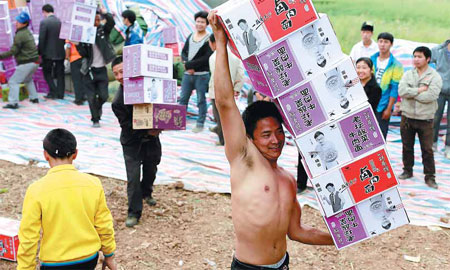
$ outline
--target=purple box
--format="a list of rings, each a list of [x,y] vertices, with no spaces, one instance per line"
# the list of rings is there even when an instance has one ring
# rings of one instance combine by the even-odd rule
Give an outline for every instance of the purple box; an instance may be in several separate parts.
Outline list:
[[[7,80],[8,82],[14,73],[16,69],[14,68],[6,70],[5,71],[5,76]]]
[[[343,166],[360,156],[384,145],[384,139],[380,130],[378,124],[370,106],[366,106],[342,119],[330,123],[310,131],[296,139],[297,146],[304,159],[303,159],[307,166],[311,178],[316,177],[331,169]]]
[[[337,248],[340,249],[360,241],[366,239],[368,236],[364,228],[363,222],[356,207],[352,207],[342,212],[330,217],[325,218],[326,222],[334,241]]]
[[[143,104],[133,105],[133,129],[153,129],[176,130],[186,130],[186,106],[182,105],[174,104],[164,104],[154,103],[152,104]]]
[[[97,28],[93,26],[92,26],[73,24],[69,22],[63,22],[61,28],[59,37],[62,39],[65,39],[76,42],[80,42],[93,44],[95,43],[95,39]]]
[[[17,65],[15,59],[12,57],[10,57],[2,60],[4,68],[6,69],[4,70],[12,69],[16,67]]]
[[[176,93],[177,89],[177,81],[172,79],[163,79],[147,77],[137,77],[133,78],[125,78],[123,88],[124,86],[124,103],[127,104],[159,103],[177,104],[177,97]]]
[[[0,48],[7,48],[8,51],[11,47],[13,43],[13,38],[11,34],[11,33],[9,34],[4,34],[0,35]]]
[[[256,91],[270,97],[277,97],[301,83],[314,77],[318,74],[323,73],[339,61],[344,57],[340,46],[331,24],[326,15],[323,15],[320,19],[311,24],[304,27],[289,36],[285,40],[281,41],[258,53],[244,60],[242,60]]]
[[[11,34],[12,31],[11,26],[11,21],[9,17],[3,17],[5,18],[0,18],[0,35],[7,34]]]
[[[9,11],[8,2],[6,1],[0,1],[0,18],[8,17],[9,15]]]
[[[134,77],[145,76],[158,78],[173,79],[173,53],[171,49],[160,47],[143,44],[124,46],[123,51],[124,69],[123,74],[125,78]]]
[[[50,90],[48,85],[46,81],[43,79],[36,79],[38,80],[34,80],[36,91],[39,93],[49,93]]]
[[[177,32],[177,31],[176,27],[166,27],[168,28],[164,28],[162,32],[163,40],[164,44],[167,44],[178,43]]]
[[[363,88],[359,81],[358,75],[350,58],[345,58],[345,61],[340,62],[327,71],[316,76],[309,81],[300,83],[293,88],[276,99],[283,114],[287,120],[285,124],[290,127],[288,129],[296,137],[321,124],[329,120],[333,120],[349,113],[355,108],[361,105],[367,101],[367,97]]]

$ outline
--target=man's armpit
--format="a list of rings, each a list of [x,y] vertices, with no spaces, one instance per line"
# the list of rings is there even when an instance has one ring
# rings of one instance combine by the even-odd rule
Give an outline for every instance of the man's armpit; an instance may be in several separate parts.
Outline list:
[[[254,162],[253,157],[250,156],[248,152],[248,147],[249,146],[245,145],[241,147],[240,152],[241,155],[245,165],[250,169],[252,169],[254,165]]]

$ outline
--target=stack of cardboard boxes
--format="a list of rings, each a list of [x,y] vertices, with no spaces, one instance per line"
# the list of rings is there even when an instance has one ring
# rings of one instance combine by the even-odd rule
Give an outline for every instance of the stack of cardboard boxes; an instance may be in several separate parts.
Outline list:
[[[391,167],[384,140],[351,59],[343,53],[327,14],[317,14],[311,0],[293,1],[284,0],[270,1],[246,0],[231,0],[217,8],[220,20],[229,37],[231,50],[242,59],[254,87],[260,93],[272,98],[283,117],[285,127],[294,136],[305,167],[316,193],[322,214],[338,249],[342,248],[408,223],[408,218],[397,189],[398,182]]]
[[[173,57],[174,55],[173,61],[174,63],[181,62],[181,55],[182,45],[178,38],[177,29],[176,27],[167,27],[163,29],[162,34],[164,46],[165,48],[169,48],[173,50]]]
[[[182,105],[177,105],[177,85],[176,80],[172,79],[173,75],[173,53],[171,49],[142,44],[123,47],[123,51],[124,99],[124,103],[133,105],[133,129],[153,129],[180,130],[186,128],[186,107]]]

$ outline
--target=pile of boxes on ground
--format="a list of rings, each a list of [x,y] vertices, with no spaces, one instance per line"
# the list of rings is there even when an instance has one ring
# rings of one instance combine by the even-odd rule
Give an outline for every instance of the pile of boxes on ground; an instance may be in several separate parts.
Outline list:
[[[123,47],[123,48],[124,103],[128,105],[133,105],[133,129],[150,129],[181,130],[186,128],[186,106],[177,104],[177,81],[173,79],[173,53],[172,49],[142,44]]]
[[[319,202],[320,209],[337,248],[340,249],[408,223],[409,219],[403,205],[397,188],[398,182],[391,166],[383,137],[356,72],[352,59],[343,54],[327,14],[317,14],[311,0],[293,1],[285,0],[269,1],[247,0],[231,0],[217,8],[220,20],[228,35],[232,51],[242,59],[254,87],[259,92],[272,98],[284,118],[286,128],[293,135]]]
[[[173,57],[174,55],[173,61],[174,63],[181,62],[181,51],[184,44],[183,44],[178,40],[177,29],[178,28],[171,26],[173,27],[167,27],[163,29],[162,34],[162,38],[164,45],[165,48],[169,48],[173,50]]]

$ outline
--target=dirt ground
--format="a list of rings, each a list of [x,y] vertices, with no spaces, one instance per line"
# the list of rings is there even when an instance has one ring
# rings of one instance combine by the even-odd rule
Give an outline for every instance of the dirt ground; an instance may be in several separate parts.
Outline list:
[[[144,211],[139,225],[132,229],[125,227],[124,222],[127,212],[126,183],[115,179],[101,177],[104,186],[108,204],[114,218],[117,244],[116,259],[121,270],[148,269],[229,269],[233,251],[233,228],[231,218],[231,204],[229,195],[191,192],[180,189],[175,186],[156,186],[154,196],[159,203],[154,207],[144,206]],[[291,258],[290,269],[372,269],[388,267],[392,269],[450,269],[450,230],[431,230],[426,227],[405,226],[340,251],[333,246],[327,247],[308,246],[288,240],[288,248]],[[20,219],[22,202],[26,189],[30,182],[43,176],[47,170],[30,165],[26,166],[0,161],[0,188],[8,188],[8,192],[0,195],[0,216]],[[319,212],[307,206],[303,208],[302,222],[325,230],[326,228]],[[16,263],[0,260],[0,270],[11,270],[16,268]],[[420,262],[413,262],[405,259],[405,255],[420,258]]]

